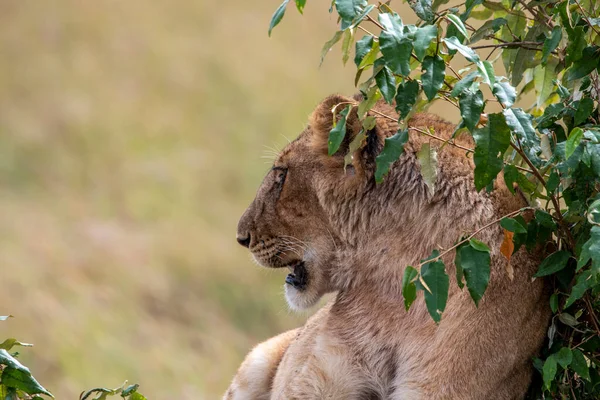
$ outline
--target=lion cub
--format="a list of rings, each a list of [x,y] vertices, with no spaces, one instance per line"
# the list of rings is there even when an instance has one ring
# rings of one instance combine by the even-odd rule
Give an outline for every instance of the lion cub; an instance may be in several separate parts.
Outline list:
[[[321,103],[314,112],[306,129],[282,151],[238,224],[238,242],[249,249],[257,261],[265,267],[289,269],[284,285],[287,302],[292,309],[311,308],[326,292],[337,292],[335,299],[309,319],[303,327],[275,337],[257,346],[243,362],[224,399],[517,399],[524,396],[532,375],[531,359],[542,346],[550,314],[543,280],[531,280],[542,254],[530,254],[522,250],[513,255],[514,278],[511,282],[505,271],[506,261],[498,252],[503,236],[499,225],[482,231],[478,238],[490,245],[492,262],[490,284],[478,307],[456,284],[452,253],[443,259],[452,280],[446,309],[438,326],[432,321],[421,295],[407,313],[402,303],[401,284],[404,268],[428,256],[434,248],[449,248],[461,234],[470,233],[499,217],[524,206],[519,198],[512,196],[499,176],[493,192],[477,192],[473,183],[473,162],[461,149],[432,141],[431,145],[438,149],[438,174],[432,194],[421,175],[416,153],[429,138],[412,130],[401,157],[393,165],[383,183],[375,184],[375,159],[382,149],[385,138],[397,133],[398,125],[381,114],[398,118],[392,106],[379,102],[375,107],[376,126],[367,133],[364,146],[354,152],[351,165],[345,166],[344,157],[352,140],[362,129],[354,106],[347,119],[347,133],[339,151],[331,157],[327,153],[333,106],[356,103],[355,99],[332,95]],[[437,136],[448,139],[455,127],[433,115],[421,114],[410,120],[409,127],[433,128]],[[473,148],[470,138],[457,138],[457,143]]]

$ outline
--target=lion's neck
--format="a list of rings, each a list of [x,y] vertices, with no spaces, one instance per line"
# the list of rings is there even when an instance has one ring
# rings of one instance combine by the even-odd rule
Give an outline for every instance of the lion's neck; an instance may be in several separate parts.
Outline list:
[[[375,234],[363,235],[352,240],[349,245],[340,247],[336,264],[332,272],[332,280],[338,290],[349,290],[366,285],[382,296],[400,298],[402,277],[407,266],[416,266],[422,260],[430,256],[433,250],[450,248],[462,235],[470,233],[490,220],[495,212],[489,200],[484,202],[473,202],[469,210],[454,210],[441,206],[431,206],[425,207],[417,213],[399,212],[395,214],[388,214],[386,224],[378,229],[371,229]],[[452,253],[444,258],[449,273],[453,274]],[[488,236],[487,242],[497,241],[498,231],[483,233]]]

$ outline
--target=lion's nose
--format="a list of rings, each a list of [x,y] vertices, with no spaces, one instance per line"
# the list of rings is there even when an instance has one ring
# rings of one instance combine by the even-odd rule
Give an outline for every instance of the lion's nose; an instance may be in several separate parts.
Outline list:
[[[251,235],[249,234],[245,237],[238,235],[236,238],[238,243],[243,246],[247,248],[249,248],[249,247],[251,240]]]

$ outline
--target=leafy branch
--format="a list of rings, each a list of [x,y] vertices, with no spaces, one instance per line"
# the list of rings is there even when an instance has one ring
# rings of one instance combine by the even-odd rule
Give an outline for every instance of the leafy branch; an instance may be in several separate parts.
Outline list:
[[[476,305],[484,295],[490,276],[490,248],[475,238],[480,231],[500,223],[505,234],[500,253],[508,258],[522,247],[528,250],[538,247],[559,249],[541,262],[536,276],[549,276],[554,286],[549,306],[555,315],[548,333],[548,345],[534,365],[540,374],[542,383],[532,388],[531,398],[561,398],[600,399],[600,320],[600,117],[599,113],[600,79],[600,19],[596,2],[588,0],[558,0],[551,2],[501,2],[470,0],[442,10],[437,9],[442,2],[412,1],[408,3],[421,22],[406,25],[388,3],[369,4],[368,0],[334,0],[330,12],[338,12],[340,28],[324,49],[324,56],[350,28],[366,33],[363,38],[356,38],[354,59],[357,69],[355,84],[363,95],[363,101],[355,103],[363,123],[373,115],[395,121],[401,128],[379,154],[374,179],[379,184],[399,156],[410,134],[420,134],[464,151],[475,161],[474,182],[476,189],[492,191],[498,175],[503,172],[508,189],[527,198],[530,206],[488,223],[442,252],[434,250],[429,258],[406,268],[402,282],[405,308],[410,308],[418,290],[423,290],[428,312],[437,323],[441,320],[448,294],[449,281],[442,258],[453,252],[459,287],[466,286]],[[430,103],[441,100],[459,108],[461,118],[456,129],[471,135],[475,144],[474,149],[441,137],[430,128],[406,127],[406,122]],[[430,191],[434,191],[436,148],[426,142],[417,154],[424,180]],[[372,108],[380,100],[395,106],[398,117],[384,114]],[[485,112],[491,102],[501,104],[502,112]],[[363,23],[372,24],[382,30],[378,35],[363,27]],[[457,71],[451,64],[459,56],[465,68]],[[520,214],[526,210],[533,211],[534,218],[526,221]],[[270,28],[279,23],[283,14],[276,12]],[[339,129],[330,133],[339,141],[343,139]],[[346,41],[343,46],[344,59],[348,58],[349,47]],[[507,77],[497,74],[500,62]],[[484,59],[477,52],[491,48]],[[475,44],[484,39],[492,43]]]

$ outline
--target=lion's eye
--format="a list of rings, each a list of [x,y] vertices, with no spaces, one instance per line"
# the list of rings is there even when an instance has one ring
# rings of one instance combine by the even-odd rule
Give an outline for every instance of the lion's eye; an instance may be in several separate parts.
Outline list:
[[[287,174],[287,170],[282,168],[278,168],[276,169],[275,170],[275,182],[280,186],[282,186],[285,180]]]

